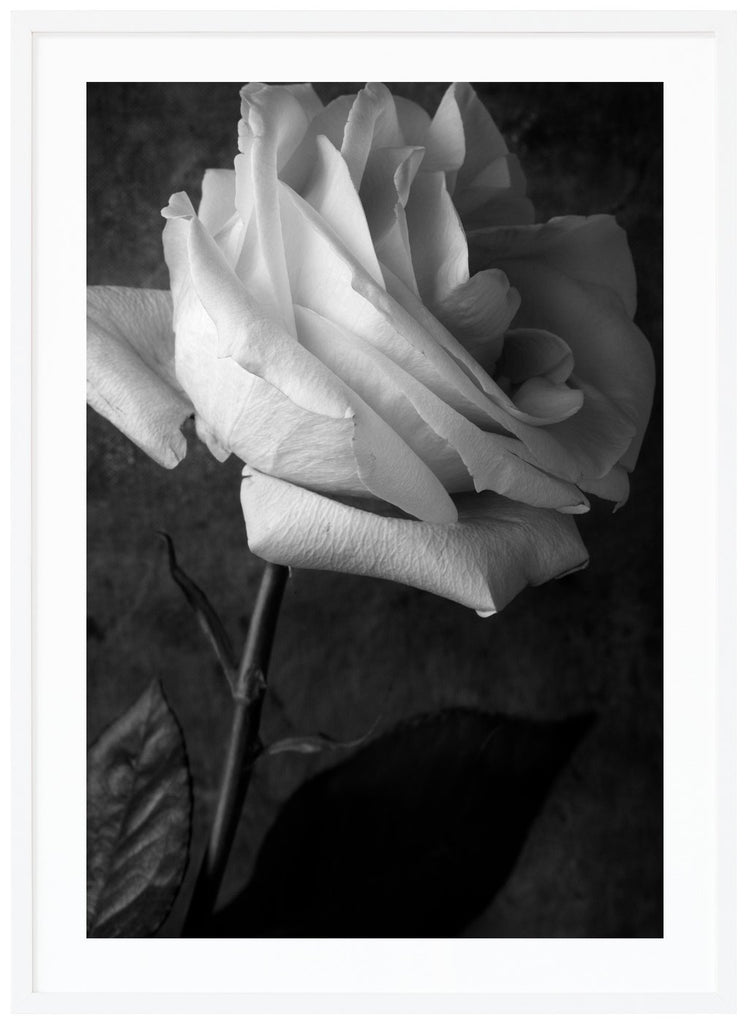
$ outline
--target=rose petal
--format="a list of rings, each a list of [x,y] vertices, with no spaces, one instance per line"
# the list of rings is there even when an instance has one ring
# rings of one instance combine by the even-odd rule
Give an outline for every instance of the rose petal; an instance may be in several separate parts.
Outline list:
[[[187,311],[182,306],[191,288],[217,330],[216,357],[231,356],[247,371],[261,377],[281,391],[296,404],[307,411],[334,418],[344,418],[349,415],[349,407],[339,381],[301,347],[279,322],[269,317],[252,300],[199,220],[186,214],[169,220],[164,233],[165,253],[171,276],[175,305],[175,322],[178,332],[194,315],[194,302]]]
[[[460,520],[455,524],[433,525],[384,516],[348,506],[247,468],[241,492],[249,546],[254,553],[267,560],[299,568],[322,569],[366,575],[400,582],[449,598],[488,616],[501,609],[527,585],[537,585],[584,566],[589,557],[571,518],[525,506],[489,495],[467,496],[459,500]]]
[[[239,258],[246,239],[246,229],[238,213],[236,211],[233,217],[220,229],[214,237],[216,243],[231,269],[236,270]]]
[[[389,421],[382,417],[366,400],[366,394],[355,386],[358,382],[339,375],[349,367],[349,360],[343,358],[334,361],[334,365],[324,360],[324,356],[335,350],[334,341],[339,342],[336,351],[340,354],[339,344],[348,341],[333,324],[307,309],[296,307],[300,341],[342,380],[349,385],[348,399],[355,419],[354,449],[361,479],[372,494],[425,521],[442,523],[456,521],[456,512],[453,503],[442,483],[422,459],[418,457]]]
[[[427,112],[417,103],[402,96],[394,96],[393,98],[400,128],[406,145],[410,146],[423,147],[431,124],[431,119]]]
[[[420,293],[425,304],[448,329],[479,366],[492,369],[501,353],[502,337],[519,305],[519,295],[502,272],[494,270],[481,272],[470,279],[467,238],[447,189],[443,173],[420,173],[413,186],[407,206],[407,219],[412,259]],[[500,403],[505,404],[490,378],[481,377],[472,364],[468,372],[480,379],[482,390]],[[464,363],[463,351],[455,356]]]
[[[573,355],[567,343],[562,339],[548,331],[524,328],[508,331],[505,336],[499,373],[515,385],[534,377],[543,376],[555,383],[562,383],[567,380],[574,367]]]
[[[464,128],[466,148],[464,162],[460,168],[455,192],[463,189],[477,182],[481,174],[488,168],[495,168],[510,152],[492,117],[469,83],[459,82],[450,87],[459,110]],[[507,181],[495,179],[496,187],[506,187]],[[486,183],[494,184],[494,177]]]
[[[265,380],[247,371],[232,358],[216,358],[214,341],[206,331],[185,331],[179,338],[178,365],[180,378],[188,389],[199,414],[200,435],[216,457],[222,460],[227,452],[233,452],[244,462],[264,472],[280,476],[303,486],[350,495],[364,495],[370,493],[361,480],[353,448],[354,424],[352,418],[327,417],[301,408]]]
[[[533,204],[525,197],[526,183],[518,161],[509,151],[501,134],[490,115],[469,83],[456,83],[448,89],[434,118],[432,128],[433,141],[429,138],[429,150],[425,164],[428,170],[440,165],[445,169],[459,168],[449,181],[456,208],[463,219],[485,223],[530,223],[534,218]],[[457,162],[459,153],[457,119],[461,122],[464,151],[463,161]],[[487,204],[491,205],[491,220],[487,221],[483,214]]]
[[[540,232],[508,230],[504,240],[500,229],[480,235],[477,247],[472,249],[478,262],[489,262],[504,269],[521,294],[522,302],[516,318],[516,326],[537,327],[549,330],[566,340],[573,352],[577,375],[591,384],[614,405],[634,427],[634,435],[622,461],[627,469],[633,468],[651,410],[655,374],[653,356],[649,343],[627,314],[625,302],[630,306],[631,296],[627,271],[630,259],[623,235],[595,224],[583,228],[574,222],[564,231],[560,226],[543,236]],[[569,243],[569,263],[565,265],[562,257],[564,240]],[[597,270],[591,268],[596,253],[599,263]],[[548,256],[546,242],[548,236],[553,239]],[[600,236],[608,244],[596,249]],[[589,247],[583,259],[584,238]]]
[[[596,477],[607,473],[628,447],[636,431],[635,424],[596,388],[579,380],[574,373],[575,389],[584,393],[583,406],[574,415],[574,420],[560,428],[554,425],[548,426],[548,432],[571,451],[584,476]],[[543,377],[552,384],[561,384],[568,380],[574,368],[573,354],[565,341],[548,331],[520,328],[506,332],[504,350],[498,369],[499,377],[517,385],[533,378]],[[525,406],[526,391],[511,395],[514,401]],[[543,407],[532,405],[533,410],[539,412]]]
[[[206,409],[211,432],[203,438],[217,457],[227,448],[249,465],[261,471],[319,491],[355,497],[373,496],[401,508],[404,512],[430,522],[449,522],[457,519],[452,500],[434,476],[394,432],[360,400],[351,395],[352,416],[337,420],[303,410],[264,380],[243,370],[233,359],[213,359],[203,350],[195,362],[180,361],[180,368],[200,409]]]
[[[342,148],[345,130],[350,114],[356,99],[357,94],[347,94],[337,98],[326,105],[322,111],[312,120],[307,135],[315,142],[316,137],[321,134],[326,136],[338,150]]]
[[[388,89],[380,83],[370,83],[358,93],[349,114],[344,133],[341,152],[349,167],[352,180],[357,190],[360,185],[370,153],[376,148],[402,146],[404,142],[392,96]]]
[[[253,83],[241,89],[242,116],[250,136],[241,144],[242,152],[235,158],[236,178],[236,206],[247,229],[247,237],[237,267],[238,277],[267,310],[272,310],[290,333],[294,332],[291,300],[286,269],[278,203],[278,173],[298,147],[308,128],[308,117],[299,102],[286,89]]]
[[[506,151],[482,168],[470,182],[464,192],[485,189],[509,189],[512,185],[520,187],[522,191],[525,187],[526,181],[517,158]]]
[[[218,435],[217,430],[210,424],[198,413],[195,414],[195,424],[196,432],[198,436],[208,448],[213,456],[220,462],[224,462],[229,458],[232,453],[230,448],[226,446]]]
[[[579,490],[571,484],[542,472],[521,457],[522,447],[518,441],[495,434],[481,431],[375,348],[354,334],[307,309],[296,307],[299,327],[304,344],[398,433],[451,491],[458,485],[479,491],[491,490],[529,504],[572,512],[586,511],[588,504]],[[463,469],[469,474],[465,485]],[[454,465],[454,455],[462,465]]]
[[[317,162],[303,197],[319,214],[337,235],[350,253],[382,288],[384,283],[361,200],[351,178],[347,164],[342,155],[324,135],[317,138],[318,150]]]
[[[311,207],[288,188],[281,189],[283,227],[286,236],[294,240],[287,253],[294,301],[315,311],[341,326],[367,338],[433,389],[443,385],[449,394],[458,391],[461,372],[441,346],[355,262],[340,241]]]
[[[479,210],[483,226],[504,223],[515,224],[524,222],[503,219],[496,221],[485,216],[486,207],[491,204],[495,204],[495,213],[499,212],[501,204],[522,203],[532,210],[532,206],[525,196],[526,180],[518,159],[514,154],[505,153],[484,167],[469,183],[461,186],[454,202],[458,202],[460,214],[465,220],[472,219]]]
[[[462,225],[447,189],[443,172],[426,173],[421,171],[412,184],[406,208],[407,221],[412,260],[419,291],[426,305],[432,308],[469,279],[468,245]]]
[[[580,480],[580,486],[585,492],[616,503],[613,511],[618,511],[628,500],[630,488],[628,473],[620,466],[614,466],[606,476],[596,479],[584,479]]]
[[[470,278],[434,305],[433,311],[438,320],[448,329],[478,364],[491,374],[504,349],[504,335],[520,304],[519,294],[502,271],[494,269],[482,271]]]
[[[253,82],[244,86],[240,91],[242,120],[245,130],[240,134],[239,147],[242,153],[250,152],[257,140],[264,140],[273,163],[279,170],[283,168],[306,134],[310,119],[306,110],[292,90],[285,87]]]
[[[202,195],[198,210],[198,216],[210,234],[216,235],[236,213],[236,176],[234,170],[210,169],[204,173],[202,184]]]
[[[422,162],[424,151],[423,147],[406,146],[378,148],[370,157],[360,186],[360,197],[374,241],[390,229],[394,221],[396,208],[407,204],[413,182]]]
[[[450,381],[454,386],[448,399],[454,407],[487,430],[503,429],[509,431],[524,442],[539,466],[553,461],[557,471],[572,478],[575,471],[570,465],[566,466],[564,454],[556,445],[546,428],[555,422],[552,418],[534,416],[524,412],[515,405],[507,394],[464,347],[458,343],[441,322],[396,278],[383,267],[388,293],[411,318],[426,331],[430,341],[439,344],[463,373]],[[449,385],[431,382],[434,390],[445,397]],[[428,373],[428,368],[422,368],[422,373]]]
[[[319,403],[317,411],[302,408],[273,384],[246,369],[236,359],[222,356],[217,328],[198,297],[189,273],[186,236],[189,226],[183,221],[176,221],[166,234],[166,252],[177,300],[176,368],[179,380],[195,405],[199,434],[216,457],[222,460],[232,451],[243,461],[265,472],[277,474],[301,485],[352,495],[365,495],[370,492],[361,480],[353,447],[355,424],[341,384],[337,383],[337,406],[333,397],[326,408]],[[298,346],[301,355],[299,361],[303,366],[304,351]]]
[[[425,421],[407,395],[407,389],[396,383],[396,366],[361,340],[310,309],[296,306],[297,320],[302,326],[306,318],[313,318],[321,324],[320,328],[312,333],[302,329],[301,334],[306,346],[344,381],[401,436],[437,477],[449,493],[473,488],[473,481],[464,463],[454,448]]]
[[[543,224],[521,226],[496,230],[491,226],[469,232],[470,258],[476,265],[485,266],[496,257],[536,259],[581,282],[607,287],[619,295],[628,316],[633,317],[636,310],[636,275],[625,232],[611,215],[594,215],[589,217],[573,216],[556,217]]]
[[[442,343],[457,364],[462,366],[486,397],[499,391],[499,409],[510,408],[509,431],[525,445],[521,453],[523,459],[553,475],[569,481],[577,481],[584,475],[595,477],[605,474],[628,447],[635,432],[635,425],[614,404],[586,382],[573,385],[584,390],[584,404],[571,420],[558,424],[554,415],[538,417],[522,411],[514,404],[474,361],[467,363],[465,356],[445,329],[403,285],[384,270],[389,293]],[[496,406],[473,403],[464,395],[453,395],[448,400],[453,407],[485,430],[495,430],[501,421],[495,412]]]
[[[530,200],[525,197],[509,193],[496,192],[496,189],[469,189],[462,192],[454,199],[466,232],[483,228],[486,223],[496,226],[506,225],[531,224],[535,216],[534,207]]]
[[[580,410],[584,401],[584,395],[582,390],[568,387],[565,383],[555,383],[543,377],[534,377],[524,382],[512,395],[512,401],[523,411],[535,416],[551,419],[557,423],[568,419]]]
[[[280,193],[284,233],[295,242],[287,253],[292,292],[296,305],[308,307],[351,333],[363,337],[462,416],[486,430],[516,436],[527,446],[521,452],[528,462],[566,480],[576,480],[583,471],[568,451],[543,426],[545,421],[520,411],[472,358],[425,309],[422,303],[397,279],[384,274],[389,294],[380,289],[350,256],[340,242],[311,207],[285,186]]]
[[[470,416],[475,415],[491,426],[499,425],[510,431],[515,427],[513,415],[523,416],[480,367],[427,311],[415,296],[400,283],[385,277],[388,291],[381,289],[350,255],[337,237],[306,202],[284,186],[280,193],[284,233],[294,241],[287,254],[293,296],[296,303],[311,309],[372,342],[411,374],[457,408],[464,408]],[[475,383],[476,379],[492,392],[490,397]],[[417,318],[410,310],[417,307]],[[468,369],[469,377],[458,365]],[[426,317],[431,329],[425,328]]]
[[[256,310],[199,219],[183,217],[169,223],[166,252],[177,296],[177,346],[180,376],[202,417],[213,429],[219,445],[232,450],[250,465],[309,486],[351,494],[371,494],[427,521],[446,522],[456,518],[453,503],[440,483],[397,434],[296,339],[288,336],[280,325]]]
[[[360,196],[380,265],[386,267],[400,278],[407,287],[417,294],[417,287],[411,254],[405,207],[409,197],[410,189],[423,157],[424,149],[415,147],[389,148],[377,149],[369,158],[360,188]]]
[[[340,96],[324,107],[311,121],[303,138],[295,151],[280,172],[280,178],[298,193],[302,194],[316,160],[318,135],[324,135],[339,151],[341,147],[346,123],[356,95]]]
[[[451,188],[456,179],[456,173],[465,161],[466,145],[463,120],[455,94],[455,86],[451,85],[446,91],[434,116],[425,139],[426,153],[423,167],[424,171],[445,171]]]
[[[165,233],[165,249],[177,302],[177,369],[179,380],[194,402],[200,435],[217,458],[223,459],[229,450],[259,470],[283,477],[301,485],[351,495],[370,495],[376,462],[385,463],[392,450],[380,451],[369,436],[373,425],[357,402],[355,415],[347,389],[294,340],[286,338],[280,325],[250,317],[244,296],[216,257],[201,226],[190,228],[188,219],[173,220]],[[433,502],[427,509],[418,504],[415,513],[445,517],[444,503]],[[193,266],[203,294],[199,297],[191,273]],[[396,466],[407,464],[399,451]],[[387,489],[385,501],[399,496]],[[234,357],[220,354],[228,346]],[[263,370],[262,376],[250,371],[252,367]],[[451,516],[454,508],[445,494]],[[417,497],[429,496],[425,487]],[[292,399],[306,401],[307,409]],[[211,310],[218,320],[218,326],[210,317]],[[190,235],[194,236],[190,261]],[[311,383],[311,393],[303,389]]]
[[[575,372],[569,379],[569,384],[583,393],[583,406],[569,419],[546,426],[546,431],[569,454],[580,471],[581,478],[598,478],[606,475],[629,448],[636,433],[635,424],[616,405],[589,382],[581,379]],[[573,477],[578,483],[579,477]]]
[[[192,410],[192,406],[177,383],[174,367],[174,338],[171,326],[171,296],[165,291],[112,287],[88,287],[87,380],[88,401],[96,411],[105,417],[156,461],[168,468],[173,468],[186,454],[186,440],[179,429]]]
[[[324,105],[313,87],[310,83],[291,83],[283,86],[298,102],[301,106],[306,114],[309,122],[315,117],[323,111]]]

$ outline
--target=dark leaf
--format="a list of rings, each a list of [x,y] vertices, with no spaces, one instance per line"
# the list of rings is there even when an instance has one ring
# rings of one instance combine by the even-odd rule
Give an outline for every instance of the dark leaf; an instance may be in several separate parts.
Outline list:
[[[131,707],[105,730],[88,751],[88,794],[87,853],[88,859],[87,928],[89,937],[144,937],[154,934],[166,918],[182,882],[187,864],[191,832],[192,794],[186,750],[178,722],[167,703],[160,682],[154,681]]]
[[[550,786],[591,723],[590,715],[559,722],[528,721],[462,709],[454,709],[410,721],[375,741],[337,767],[325,771],[301,787],[288,801],[264,841],[250,885],[214,919],[214,934],[224,936],[355,937],[444,937],[458,935],[506,882]]]
[[[166,532],[158,531],[166,545],[171,577],[181,590],[197,618],[198,624],[212,647],[232,690],[236,680],[236,663],[230,639],[220,618],[206,595],[178,564],[172,539]]]

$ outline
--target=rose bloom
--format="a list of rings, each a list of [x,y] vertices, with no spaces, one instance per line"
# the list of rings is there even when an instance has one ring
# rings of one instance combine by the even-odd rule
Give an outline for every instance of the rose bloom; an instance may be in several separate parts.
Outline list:
[[[584,566],[589,558],[574,522],[594,494],[623,504],[651,407],[654,374],[651,348],[632,320],[636,303],[635,273],[624,233],[611,216],[561,217],[536,225],[518,162],[469,84],[449,87],[434,116],[376,83],[324,106],[310,85],[243,87],[235,170],[207,170],[197,213],[186,193],[175,194],[162,214],[171,292],[107,287],[89,288],[88,401],[161,465],[172,468],[187,454],[181,424],[193,414],[198,435],[221,461],[234,452],[245,464],[241,495],[250,549],[265,559],[298,567],[330,569],[398,580],[450,598],[487,615],[503,607],[519,590]]]

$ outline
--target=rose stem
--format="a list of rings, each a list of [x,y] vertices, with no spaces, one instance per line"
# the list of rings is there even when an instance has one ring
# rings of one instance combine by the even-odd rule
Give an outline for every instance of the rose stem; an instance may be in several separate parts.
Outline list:
[[[234,710],[230,737],[214,816],[206,850],[184,925],[184,934],[199,934],[202,926],[213,912],[249,783],[254,762],[260,747],[259,729],[266,688],[266,677],[278,615],[289,571],[286,566],[267,563],[262,576],[239,667],[234,694]]]

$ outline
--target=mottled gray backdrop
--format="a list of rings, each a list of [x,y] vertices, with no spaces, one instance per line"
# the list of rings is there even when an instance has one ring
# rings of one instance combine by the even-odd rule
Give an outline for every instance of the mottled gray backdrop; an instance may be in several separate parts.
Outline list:
[[[592,558],[588,570],[521,594],[503,613],[485,621],[458,605],[393,583],[308,571],[293,573],[281,617],[271,671],[271,688],[282,700],[268,704],[265,733],[270,737],[321,730],[346,738],[365,732],[379,714],[384,727],[409,714],[457,704],[549,718],[594,709],[600,717],[553,791],[509,882],[467,934],[515,937],[652,937],[662,933],[662,444],[661,421],[662,291],[662,92],[659,84],[475,84],[523,164],[539,220],[561,214],[614,213],[628,232],[639,278],[639,323],[655,349],[659,381],[653,415],[627,506],[614,516],[601,500],[579,525]],[[195,869],[232,710],[225,683],[179,591],[170,580],[156,529],[172,534],[183,566],[212,597],[237,645],[245,630],[260,564],[247,550],[238,494],[241,468],[236,459],[218,465],[192,434],[188,458],[173,472],[159,468],[98,415],[88,412],[88,726],[91,739],[158,674],[183,724],[195,779],[196,819],[191,871]],[[167,287],[159,211],[174,191],[187,190],[196,205],[205,168],[233,166],[240,83],[89,84],[88,168],[89,283]],[[281,802],[305,778],[341,756],[275,758],[256,775],[227,879],[226,895],[245,882],[259,843]],[[391,86],[434,110],[445,86],[428,83]],[[359,85],[338,82],[317,87],[324,101]],[[178,904],[163,934],[176,934],[182,908]]]

